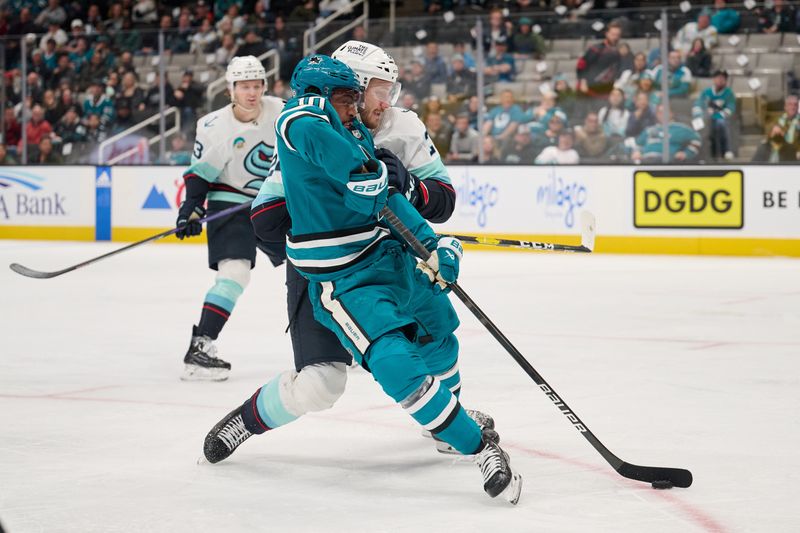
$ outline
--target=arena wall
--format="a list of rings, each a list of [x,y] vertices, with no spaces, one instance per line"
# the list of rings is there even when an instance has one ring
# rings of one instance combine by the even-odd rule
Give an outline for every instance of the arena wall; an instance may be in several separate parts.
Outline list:
[[[589,166],[449,166],[458,197],[457,209],[450,221],[437,227],[436,231],[573,244],[579,243],[578,214],[586,208],[597,217],[597,252],[769,256],[773,255],[800,257],[800,178],[796,167],[771,165],[723,167],[709,166],[679,167]],[[74,166],[66,167],[0,167],[0,239],[135,241],[162,231],[173,224],[183,190],[182,167],[119,166],[115,167]]]

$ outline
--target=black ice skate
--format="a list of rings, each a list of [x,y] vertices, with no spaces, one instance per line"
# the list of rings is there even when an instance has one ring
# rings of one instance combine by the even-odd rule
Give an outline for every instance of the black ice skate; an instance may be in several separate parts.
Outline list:
[[[193,333],[190,346],[184,358],[184,373],[181,377],[182,380],[200,380],[221,381],[227,379],[231,368],[230,363],[216,357],[216,347],[210,337],[198,334],[197,326],[193,326]]]
[[[522,476],[511,469],[509,457],[500,447],[497,443],[488,438],[484,431],[484,448],[474,456],[474,460],[481,470],[484,482],[484,490],[490,497],[494,498],[501,495],[514,506],[518,503],[522,488]]]
[[[254,434],[246,428],[242,416],[242,406],[239,406],[228,414],[219,422],[215,425],[207,435],[204,442],[204,455],[206,460],[210,463],[217,463],[229,457],[237,447]]]
[[[465,409],[467,415],[477,423],[481,430],[494,430],[495,424],[493,419],[491,416],[476,410],[469,409]],[[427,430],[423,430],[423,436],[429,437],[433,437],[437,451],[444,454],[452,454],[457,455],[460,453],[447,443],[434,436]],[[495,442],[499,442],[499,435],[494,431],[490,431],[493,435],[492,439]]]

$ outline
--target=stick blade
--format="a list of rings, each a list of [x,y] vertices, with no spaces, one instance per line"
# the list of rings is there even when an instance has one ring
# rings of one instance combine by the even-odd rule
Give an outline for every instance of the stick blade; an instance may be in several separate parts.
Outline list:
[[[674,487],[687,488],[693,483],[693,476],[689,470],[677,468],[657,467],[641,466],[628,463],[623,463],[616,471],[625,478],[651,483],[655,481],[670,481]]]
[[[588,211],[582,211],[580,216],[581,230],[581,244],[590,251],[594,251],[596,232],[596,220],[594,215]]]
[[[63,271],[51,272],[45,272],[34,270],[17,263],[13,263],[9,265],[11,270],[23,276],[31,278],[40,279],[48,279],[60,275]]]

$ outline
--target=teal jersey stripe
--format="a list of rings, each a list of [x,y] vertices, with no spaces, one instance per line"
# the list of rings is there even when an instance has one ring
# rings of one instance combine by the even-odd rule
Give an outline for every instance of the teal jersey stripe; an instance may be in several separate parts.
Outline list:
[[[184,172],[184,176],[191,174],[196,175],[209,182],[215,182],[221,173],[221,169],[217,169],[208,163],[206,162],[195,162]]]
[[[248,202],[253,200],[253,196],[242,193],[237,193],[226,191],[209,191],[206,198],[210,201],[221,201],[235,203],[239,203]]]

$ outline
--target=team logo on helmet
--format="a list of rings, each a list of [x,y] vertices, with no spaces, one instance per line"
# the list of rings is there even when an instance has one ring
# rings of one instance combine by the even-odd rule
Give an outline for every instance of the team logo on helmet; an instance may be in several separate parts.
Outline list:
[[[269,174],[272,159],[274,152],[274,148],[261,141],[246,155],[244,162],[245,169],[251,174],[260,179],[266,179]]]

